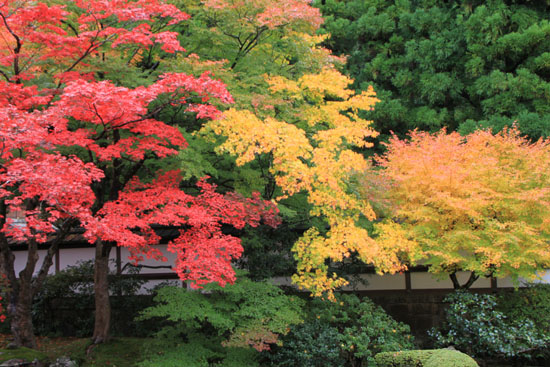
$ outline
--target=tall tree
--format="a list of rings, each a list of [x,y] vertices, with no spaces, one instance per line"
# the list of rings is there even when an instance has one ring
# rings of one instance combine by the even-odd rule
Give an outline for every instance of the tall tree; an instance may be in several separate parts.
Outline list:
[[[514,128],[494,135],[487,131],[479,131],[463,137],[456,133],[447,134],[445,130],[433,135],[422,132],[411,132],[409,141],[393,137],[387,147],[387,152],[378,160],[393,183],[387,193],[395,208],[390,218],[376,225],[379,235],[377,242],[384,247],[409,247],[411,261],[422,260],[433,274],[450,275],[455,288],[469,287],[479,276],[505,277],[533,279],[539,270],[550,266],[549,230],[550,212],[549,172],[550,166],[550,141],[544,139],[532,144]],[[472,272],[469,280],[462,284],[457,281],[456,272],[461,270]]]
[[[214,145],[221,145],[216,151],[232,153],[236,158],[236,168],[228,164],[232,171],[223,182],[238,185],[240,179],[263,184],[263,197],[276,199],[285,220],[284,224],[293,235],[273,241],[270,234],[260,233],[258,242],[274,244],[273,248],[255,246],[266,253],[286,251],[280,243],[294,244],[299,271],[295,280],[318,295],[328,293],[346,281],[336,276],[331,265],[358,254],[365,262],[370,262],[378,252],[363,223],[375,216],[368,202],[355,194],[354,169],[367,169],[368,163],[353,149],[370,146],[365,140],[375,135],[368,122],[358,116],[359,110],[370,110],[377,100],[371,91],[357,96],[347,87],[352,81],[339,73],[335,66],[343,61],[318,44],[326,37],[313,35],[322,22],[318,12],[306,1],[208,1],[196,8],[197,1],[183,1],[194,17],[181,29],[192,56],[172,65],[190,70],[210,70],[226,81],[236,100],[236,108],[225,112],[224,118],[207,125],[199,135],[194,134],[190,154],[196,146],[202,152]],[[376,263],[380,269],[394,271],[400,268],[397,257],[389,254]],[[220,158],[216,158],[218,165],[210,164],[209,172],[215,171],[219,178],[223,174],[219,164]],[[193,165],[192,156],[187,156],[184,163]],[[254,249],[249,249],[247,260],[251,262]],[[265,14],[278,14],[273,20]]]
[[[434,1],[430,0],[361,0],[347,1],[328,0],[318,3],[325,17],[324,30],[332,35],[325,44],[339,55],[348,55],[347,71],[356,81],[356,87],[364,90],[372,84],[381,101],[367,117],[375,122],[375,127],[386,140],[392,131],[403,138],[409,130],[418,129],[435,132],[443,127],[466,134],[478,128],[492,128],[495,132],[516,122],[521,132],[534,139],[550,136],[550,115],[548,93],[550,86],[550,30],[549,3],[544,1],[502,0],[481,1],[475,0]]]
[[[156,119],[161,112],[176,105],[199,118],[208,119],[219,115],[212,101],[231,103],[232,99],[222,83],[203,75],[197,78],[183,74],[167,73],[148,85],[134,88],[120,87],[108,81],[97,82],[97,78],[109,77],[102,65],[129,66],[146,50],[158,43],[167,54],[182,50],[175,33],[165,28],[189,17],[175,7],[154,0],[105,2],[92,0],[80,0],[61,5],[12,1],[4,1],[0,6],[2,45],[0,49],[0,73],[4,78],[1,90],[2,137],[0,154],[0,238],[1,268],[10,281],[9,310],[16,344],[34,347],[35,343],[30,315],[31,299],[43,282],[59,244],[70,231],[76,228],[84,229],[84,236],[96,246],[95,280],[96,320],[93,341],[99,343],[108,339],[110,311],[107,283],[108,261],[111,245],[129,246],[137,261],[142,254],[161,257],[152,245],[159,241],[150,225],[168,225],[180,228],[180,236],[171,243],[170,249],[178,253],[176,269],[182,278],[192,280],[199,285],[213,280],[222,284],[235,278],[228,262],[241,254],[240,240],[222,233],[221,224],[226,223],[241,229],[247,222],[256,226],[263,217],[271,225],[276,225],[275,208],[258,197],[247,199],[235,194],[220,195],[214,192],[214,186],[201,182],[199,196],[191,196],[179,189],[178,173],[169,172],[152,181],[143,179],[152,175],[150,164],[177,154],[187,144],[179,129]],[[26,243],[28,256],[24,270],[15,275],[14,258],[10,246],[18,242]],[[22,206],[25,210],[26,226],[18,226],[9,219],[8,212]],[[48,249],[37,276],[33,279],[38,260],[37,243],[49,243]],[[104,60],[115,60],[110,65]]]
[[[319,11],[305,1],[235,1],[201,2],[197,0],[187,0],[176,3],[186,12],[192,15],[191,19],[179,25],[183,43],[187,48],[188,58],[181,54],[175,59],[160,59],[159,69],[174,71],[184,71],[198,76],[207,70],[224,82],[235,100],[234,108],[251,110],[260,118],[272,116],[280,98],[267,92],[269,85],[265,79],[265,75],[286,77],[295,80],[303,75],[319,72],[325,67],[341,61],[319,44],[325,38],[316,36],[315,32],[322,20]],[[200,177],[205,174],[210,175],[222,190],[235,190],[245,195],[258,189],[266,201],[278,196],[281,192],[269,170],[272,161],[267,154],[245,165],[236,165],[235,158],[225,154],[217,155],[214,148],[225,139],[215,134],[192,134],[201,127],[201,123],[187,125],[186,138],[190,146],[179,154],[180,162],[187,178]],[[310,205],[304,192],[277,202],[284,223],[277,230],[264,226],[246,229],[242,237],[245,253],[238,266],[248,269],[253,279],[292,274],[296,265],[289,251],[293,244],[318,218],[309,215]],[[237,59],[242,41],[255,39]],[[278,14],[277,19],[269,20],[266,14]],[[166,122],[172,115],[165,115]],[[260,33],[256,39],[256,30]]]
[[[359,117],[359,111],[371,109],[377,101],[372,89],[357,95],[347,87],[353,82],[333,68],[327,67],[317,74],[306,74],[296,80],[278,76],[267,78],[273,99],[279,102],[273,106],[262,106],[265,115],[259,117],[251,111],[231,109],[225,112],[223,118],[207,123],[203,130],[228,137],[217,149],[237,156],[237,164],[242,165],[257,159],[266,158],[270,161],[269,169],[281,191],[280,200],[293,195],[306,194],[312,209],[310,215],[321,219],[316,226],[309,228],[293,247],[298,266],[294,281],[317,295],[326,295],[331,298],[333,289],[346,284],[346,280],[332,271],[329,266],[331,262],[343,262],[354,254],[367,263],[374,263],[380,271],[395,271],[402,268],[398,254],[403,250],[394,247],[384,249],[371,239],[362,222],[376,218],[369,201],[357,193],[355,180],[359,173],[371,169],[363,156],[353,150],[372,146],[367,140],[377,135],[370,127],[370,122]]]
[[[298,41],[298,47],[301,42],[299,38],[300,34],[315,32],[322,22],[319,9],[313,8],[308,0],[246,0],[242,1],[230,0],[186,0],[182,6],[193,16],[190,22],[183,25],[182,33],[190,52],[197,54],[208,60],[227,60],[229,69],[240,71],[246,71],[246,64],[253,59],[258,65],[262,61],[270,61],[281,66],[289,63],[290,59],[284,59],[288,56],[279,52],[282,48],[290,49],[293,41]]]

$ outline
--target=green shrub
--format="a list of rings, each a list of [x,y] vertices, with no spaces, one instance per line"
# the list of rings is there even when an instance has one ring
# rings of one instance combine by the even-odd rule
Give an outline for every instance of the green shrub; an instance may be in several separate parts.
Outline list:
[[[350,366],[359,366],[366,365],[378,352],[406,350],[414,348],[409,326],[396,321],[391,317],[379,306],[375,304],[367,297],[361,299],[354,295],[338,295],[336,302],[323,301],[319,299],[312,301],[311,312],[312,316],[336,328],[339,333],[339,340],[343,355]]]
[[[139,367],[160,366],[166,367],[173,366],[200,367],[205,366],[257,366],[260,356],[259,351],[269,349],[271,345],[278,342],[279,335],[286,334],[291,325],[302,323],[302,311],[303,301],[296,297],[286,296],[280,289],[268,282],[255,282],[240,276],[235,284],[222,287],[211,284],[201,291],[190,291],[176,287],[161,288],[155,298],[156,305],[144,310],[140,319],[156,321],[164,325],[156,337],[158,342],[165,347],[161,350],[155,350]]]
[[[93,260],[80,262],[46,278],[43,286],[35,297],[32,310],[34,330],[38,335],[53,336],[69,336],[86,337],[92,334],[94,322],[94,284],[93,280],[94,268]],[[145,296],[137,294],[145,281],[137,277],[139,270],[131,267],[126,275],[122,276],[111,274],[109,287],[111,295],[112,317],[112,334],[116,336],[145,336],[153,326],[134,322],[133,321],[140,311],[151,304],[151,296]]]
[[[477,367],[478,365],[472,358],[465,354],[455,350],[443,349],[438,349],[436,350],[416,350],[397,352],[383,352],[376,355],[375,360],[377,367]]]
[[[314,318],[294,327],[291,332],[282,338],[282,345],[276,348],[268,357],[272,366],[283,367],[338,367],[343,366],[345,362],[341,353],[340,343],[339,339],[340,335],[338,329]]]
[[[497,309],[505,314],[509,318],[515,320],[522,320],[526,319],[534,321],[536,326],[540,333],[550,335],[550,284],[531,284],[526,287],[516,289],[511,292],[504,292],[499,295],[497,301]]]
[[[443,349],[435,351],[423,364],[423,367],[478,367],[476,361],[469,356],[456,350]]]
[[[376,305],[368,298],[361,299],[354,295],[337,295],[337,300],[333,302],[315,299],[310,302],[308,308],[308,319],[304,325],[295,327],[291,333],[285,337],[283,347],[276,348],[271,358],[272,363],[277,366],[365,366],[372,362],[375,354],[385,351],[396,351],[414,348],[409,326],[394,320],[380,307]],[[322,335],[323,343],[320,338],[307,336],[308,332],[312,333],[315,329]],[[324,348],[327,356],[324,365],[320,359]]]
[[[81,262],[74,266],[70,266],[54,275],[48,276],[44,282],[43,286],[35,296],[32,309],[34,330],[37,334],[51,336],[69,335],[82,337],[91,335],[94,323],[93,316],[93,307],[94,303],[93,292],[93,261]]]
[[[432,329],[429,333],[438,348],[450,345],[470,355],[480,357],[507,358],[521,356],[527,351],[531,351],[544,347],[549,340],[547,336],[541,336],[533,322],[529,319],[513,320],[509,318],[502,312],[496,309],[496,296],[476,294],[460,291],[449,295],[445,301],[450,303],[443,327],[439,330]]]
[[[412,351],[392,352],[383,352],[376,354],[374,359],[377,367],[422,367],[422,362],[427,360],[431,356],[435,350],[410,350]]]
[[[499,295],[497,301],[497,309],[505,314],[508,318],[517,322],[533,322],[540,339],[550,340],[550,284],[530,284],[528,286],[516,289],[511,292],[504,292]],[[524,354],[531,358],[539,358],[545,360],[550,360],[550,343],[543,347]]]

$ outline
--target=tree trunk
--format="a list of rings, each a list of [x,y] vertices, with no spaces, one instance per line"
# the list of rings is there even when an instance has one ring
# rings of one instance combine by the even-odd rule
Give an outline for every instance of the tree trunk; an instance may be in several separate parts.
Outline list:
[[[18,347],[26,347],[35,349],[37,348],[32,321],[32,298],[31,279],[24,277],[20,277],[17,285],[10,295],[8,310],[8,314],[11,318],[10,326],[14,339],[14,344]]]
[[[98,240],[96,244],[94,275],[95,309],[95,317],[94,330],[92,340],[93,344],[99,344],[108,341],[110,337],[109,333],[110,329],[111,312],[111,308],[109,296],[109,284],[108,280],[109,270],[109,256],[111,248],[111,244]]]
[[[31,310],[32,302],[31,283],[29,278],[22,281],[16,277],[15,273],[14,264],[15,257],[11,251],[4,236],[0,236],[0,271],[6,276],[9,283],[8,285],[7,296],[8,305],[6,310],[10,320],[10,328],[14,337],[13,345],[18,346],[23,346],[31,348],[35,348],[36,344],[33,331]]]
[[[53,257],[57,250],[59,244],[68,232],[70,226],[70,222],[65,222],[61,230],[56,238],[52,240],[49,248],[43,260],[38,273],[34,279],[33,278],[39,258],[38,253],[38,247],[35,240],[29,239],[27,243],[27,259],[25,268],[19,273],[19,277],[16,276],[15,267],[15,257],[9,246],[8,238],[4,234],[0,233],[0,272],[5,275],[8,281],[8,302],[7,313],[10,318],[10,327],[14,337],[14,345],[18,347],[22,346],[32,348],[36,348],[36,343],[32,321],[32,307],[33,299],[36,294],[41,288],[53,262]],[[0,201],[0,214],[5,218],[7,207]],[[0,222],[0,229],[6,223],[4,218]]]
[[[36,244],[32,242],[28,244],[27,255],[28,257],[26,267],[19,273],[19,277],[16,279],[14,263],[15,257],[9,248],[6,238],[2,237],[2,244],[1,248],[2,254],[1,258],[2,262],[1,267],[2,271],[7,277],[9,282],[8,301],[7,313],[10,318],[10,326],[14,339],[13,344],[18,347],[36,348],[36,344],[32,322],[32,315],[31,311],[33,298],[32,283],[32,277],[38,257]]]

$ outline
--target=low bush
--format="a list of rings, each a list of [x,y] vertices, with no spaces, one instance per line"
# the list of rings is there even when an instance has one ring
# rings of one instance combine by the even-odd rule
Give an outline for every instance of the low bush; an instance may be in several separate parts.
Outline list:
[[[454,350],[445,349],[441,349],[436,351],[424,362],[423,367],[478,367],[477,363],[474,359],[467,355],[458,351]]]
[[[497,309],[505,314],[508,318],[517,322],[522,322],[533,323],[539,338],[547,341],[546,347],[536,348],[531,351],[526,351],[523,355],[533,359],[537,359],[541,361],[546,361],[550,360],[550,284],[529,284],[527,286],[510,291],[502,292],[497,299]]]
[[[260,351],[269,349],[271,345],[279,342],[279,336],[288,332],[291,326],[302,322],[302,311],[303,301],[298,298],[285,295],[280,289],[268,282],[254,282],[244,277],[239,277],[235,284],[222,287],[212,284],[206,286],[203,290],[191,291],[176,287],[161,288],[155,298],[156,305],[144,310],[140,319],[156,321],[165,326],[156,334],[158,344],[163,345],[163,349],[153,351],[140,367],[164,366],[209,367],[219,366],[252,367],[260,365]]]
[[[312,300],[308,307],[308,319],[304,325],[296,327],[283,340],[283,346],[276,348],[270,358],[273,366],[346,366],[354,367],[370,365],[373,361],[373,356],[380,352],[405,350],[414,348],[409,326],[394,320],[380,307],[376,305],[368,298],[361,299],[354,295],[338,295],[335,303],[318,299]],[[330,339],[324,342],[311,337],[308,332],[318,331],[323,336],[323,340]],[[327,353],[330,358],[326,358],[323,365],[323,353]]]
[[[379,306],[366,297],[361,299],[354,295],[339,295],[335,303],[317,299],[312,302],[311,310],[312,316],[336,328],[339,333],[339,340],[343,355],[349,366],[358,366],[367,365],[378,352],[407,350],[414,348],[413,339],[410,333],[410,327],[403,323],[398,322],[390,316]]]
[[[530,284],[524,287],[516,289],[510,292],[504,292],[499,295],[497,299],[497,309],[505,314],[509,319],[516,320],[522,320],[527,319],[535,322],[536,327],[541,334],[550,335],[550,284]]]
[[[375,362],[377,367],[477,367],[478,365],[475,360],[465,354],[455,350],[443,349],[438,349],[434,350],[416,350],[396,352],[386,352],[378,353],[375,357]]]
[[[449,304],[444,325],[438,330],[432,329],[429,333],[437,347],[445,347],[450,345],[472,356],[484,358],[507,358],[525,356],[538,349],[543,348],[549,341],[548,337],[539,333],[533,321],[529,319],[512,319],[508,317],[501,311],[497,310],[497,301],[495,296],[486,294],[475,294],[463,291],[459,291],[449,295],[445,300]]]
[[[422,363],[428,359],[433,354],[435,350],[409,350],[411,351],[391,352],[383,352],[376,354],[374,359],[377,367],[422,367]]]
[[[338,329],[317,319],[308,320],[302,324],[294,327],[291,332],[282,338],[282,345],[274,349],[272,353],[268,357],[272,366],[283,367],[340,367],[344,365],[345,361],[341,352],[340,341],[340,335]]]

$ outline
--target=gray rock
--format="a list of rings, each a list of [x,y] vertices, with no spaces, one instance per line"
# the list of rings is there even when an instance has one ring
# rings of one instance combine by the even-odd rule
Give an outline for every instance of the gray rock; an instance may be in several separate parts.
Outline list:
[[[49,367],[78,367],[78,364],[74,361],[72,361],[69,357],[63,356],[54,361],[56,362],[52,364],[51,363]]]
[[[6,361],[1,364],[0,363],[0,367],[29,367],[33,366],[33,362],[30,362],[24,359],[13,359]]]
[[[9,349],[16,349],[20,347],[14,342],[16,341],[11,341],[7,346],[6,348]]]

